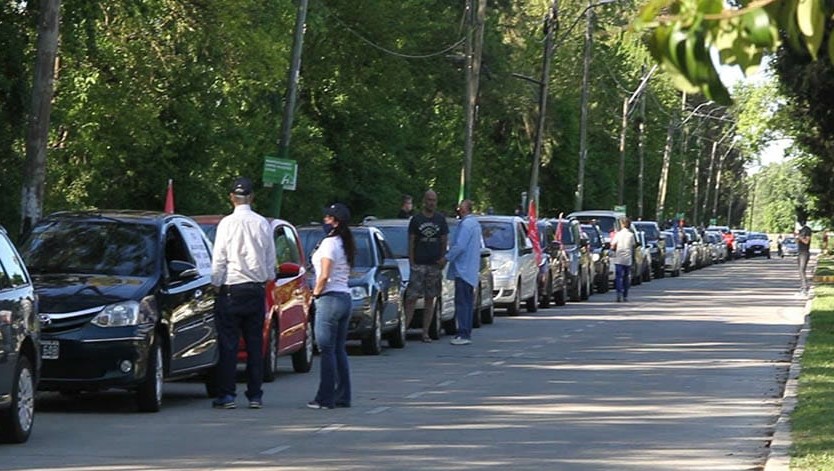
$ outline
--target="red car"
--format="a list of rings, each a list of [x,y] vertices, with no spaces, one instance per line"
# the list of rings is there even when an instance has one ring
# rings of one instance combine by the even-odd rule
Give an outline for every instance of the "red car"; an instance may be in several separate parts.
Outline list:
[[[311,370],[313,355],[313,327],[310,315],[311,310],[312,294],[306,280],[306,260],[296,229],[291,223],[278,219],[269,219],[275,240],[277,277],[267,283],[265,304],[266,308],[263,334],[264,342],[264,381],[273,381],[277,374],[279,357],[291,354],[294,372],[305,373]],[[223,215],[204,215],[193,217],[213,243],[216,232],[216,228]],[[241,338],[238,354],[238,362],[245,362],[247,356],[244,343]]]

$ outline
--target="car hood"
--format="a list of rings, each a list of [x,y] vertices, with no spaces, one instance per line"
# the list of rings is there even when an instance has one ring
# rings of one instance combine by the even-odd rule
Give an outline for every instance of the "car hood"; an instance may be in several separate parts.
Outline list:
[[[491,269],[495,269],[503,264],[508,261],[514,261],[513,251],[500,251],[492,249],[491,265]]]
[[[154,279],[142,277],[128,277],[97,275],[60,274],[33,275],[34,284],[39,297],[40,310],[45,313],[64,313],[78,311],[130,299],[139,300],[149,292],[154,284]]]
[[[752,239],[752,240],[748,239],[746,242],[747,246],[761,246],[763,247],[769,245],[769,242],[765,240],[756,239]]]

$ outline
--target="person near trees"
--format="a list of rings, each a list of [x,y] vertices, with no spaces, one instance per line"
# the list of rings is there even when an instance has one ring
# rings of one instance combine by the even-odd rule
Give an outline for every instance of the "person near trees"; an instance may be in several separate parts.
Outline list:
[[[449,230],[445,218],[436,211],[438,200],[436,192],[429,190],[424,193],[421,211],[411,217],[408,228],[408,253],[410,265],[410,274],[408,286],[406,293],[406,326],[410,326],[418,298],[424,298],[424,306],[422,320],[422,342],[430,343],[429,328],[434,316],[434,309],[435,303],[441,292],[443,259],[446,252],[448,234]]]
[[[622,217],[622,228],[615,235],[611,244],[611,249],[614,253],[615,273],[615,286],[617,294],[616,302],[627,302],[629,289],[631,280],[631,266],[633,262],[635,239],[633,232],[630,230],[631,222],[628,217]]]
[[[457,336],[450,341],[454,345],[471,345],[471,336],[474,307],[474,290],[479,278],[481,229],[479,224],[472,212],[472,201],[467,199],[460,202],[457,209],[458,214],[461,219],[459,226],[454,235],[452,243],[442,262],[449,262],[447,278],[455,281],[455,313],[458,329]]]
[[[413,204],[413,199],[411,195],[406,194],[402,196],[401,207],[398,213],[397,218],[402,219],[408,219],[414,215]]]
[[[784,256],[783,249],[783,241],[782,236],[783,235],[779,234],[776,241],[777,247],[777,255],[781,258],[785,257]]]
[[[306,404],[308,408],[315,409],[332,409],[336,407],[351,407],[351,385],[346,343],[351,312],[351,293],[348,283],[350,271],[355,261],[356,245],[349,226],[351,212],[343,203],[335,203],[324,210],[323,222],[326,235],[312,255],[312,259],[316,280],[312,293],[315,301],[315,335],[320,353],[320,383],[314,399]]]
[[[799,295],[807,296],[809,292],[809,286],[806,274],[808,264],[810,257],[810,248],[812,231],[805,221],[800,222],[801,227],[797,234],[798,264],[800,282],[801,283]]]
[[[219,288],[215,309],[220,356],[217,367],[217,380],[218,396],[212,403],[213,408],[232,409],[236,407],[235,379],[240,335],[242,334],[246,345],[247,355],[246,373],[248,377],[246,395],[249,401],[249,408],[258,409],[262,407],[263,349],[263,327],[265,311],[265,283],[275,276],[276,251],[270,225],[266,219],[251,209],[253,198],[253,184],[248,178],[240,177],[233,182],[229,196],[234,208],[233,213],[223,218],[217,226],[212,261],[212,284]]]

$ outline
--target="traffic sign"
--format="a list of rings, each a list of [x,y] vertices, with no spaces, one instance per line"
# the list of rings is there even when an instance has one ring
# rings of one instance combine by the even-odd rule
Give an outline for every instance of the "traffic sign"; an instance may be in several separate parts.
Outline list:
[[[293,160],[277,158],[275,157],[267,156],[264,158],[263,181],[265,186],[270,187],[276,184],[280,184],[284,190],[294,191],[296,189],[298,166],[297,162]]]
[[[627,213],[627,206],[625,205],[615,205],[613,210],[616,212]]]

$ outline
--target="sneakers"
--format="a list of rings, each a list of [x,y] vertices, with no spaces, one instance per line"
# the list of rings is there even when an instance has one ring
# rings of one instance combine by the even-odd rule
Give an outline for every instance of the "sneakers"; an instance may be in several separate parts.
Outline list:
[[[472,343],[470,339],[459,337],[455,337],[449,342],[453,345],[468,345]]]
[[[236,404],[234,396],[222,396],[212,401],[212,407],[216,409],[236,409]]]
[[[254,399],[256,400],[250,400],[249,403],[248,407],[251,409],[260,409],[263,407],[262,400],[258,399]]]
[[[325,406],[321,404],[314,400],[307,403],[306,406],[311,409],[333,409],[333,407],[329,406]]]
[[[616,302],[623,302],[623,298],[622,296],[618,294],[616,300]]]

